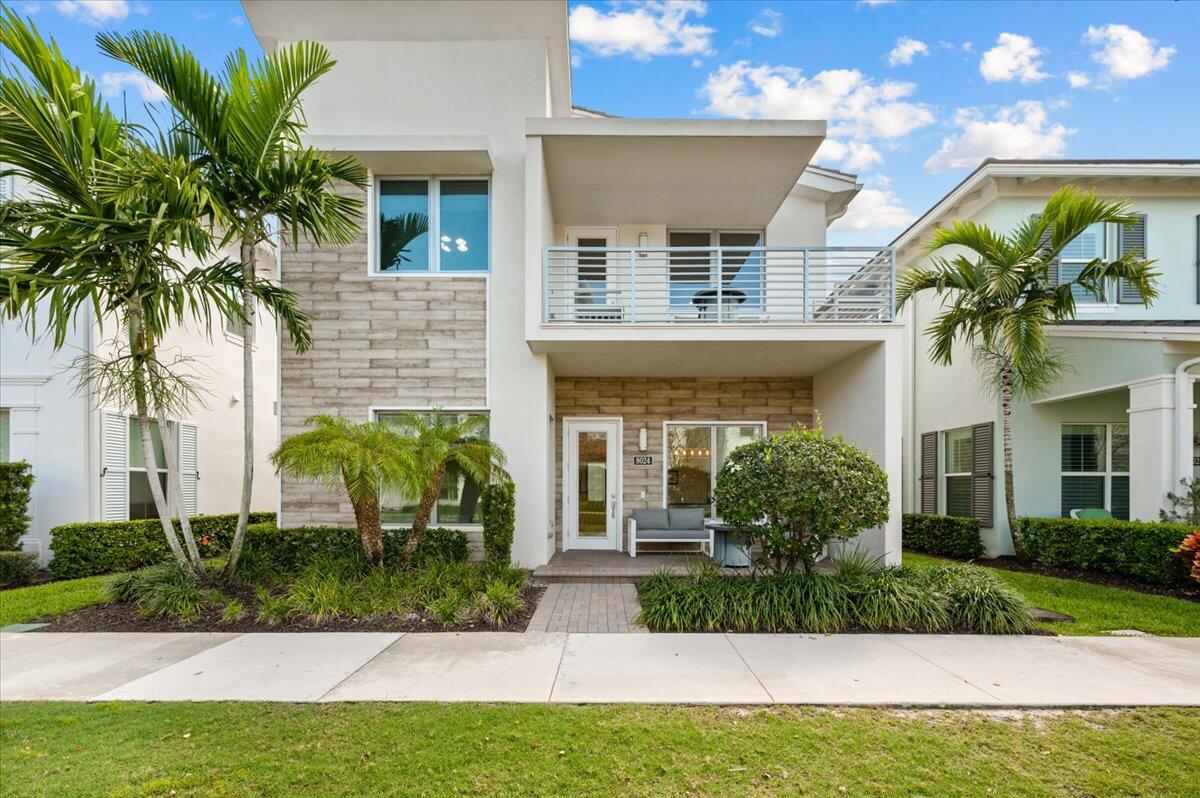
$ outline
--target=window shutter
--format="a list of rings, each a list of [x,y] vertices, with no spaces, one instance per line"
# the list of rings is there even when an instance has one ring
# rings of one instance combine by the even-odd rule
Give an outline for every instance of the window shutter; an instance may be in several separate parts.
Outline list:
[[[197,509],[198,451],[198,440],[196,425],[182,422],[177,425],[179,432],[179,462],[180,484],[184,512],[189,516],[196,515]]]
[[[1146,252],[1146,236],[1147,218],[1145,214],[1135,214],[1136,221],[1128,225],[1121,226],[1118,231],[1118,254],[1122,256],[1131,252],[1136,252],[1145,258]],[[1125,280],[1120,280],[1118,288],[1118,302],[1142,304],[1143,300],[1142,295],[1132,284]]]
[[[936,514],[937,510],[937,464],[938,432],[929,432],[921,435],[921,513]]]
[[[972,516],[980,521],[981,527],[993,527],[994,487],[993,461],[994,457],[994,423],[975,424],[972,429]]]
[[[101,519],[107,521],[128,520],[129,508],[129,473],[128,468],[129,420],[124,414],[103,412],[101,416]]]
[[[1049,284],[1056,287],[1060,282],[1059,258],[1056,256],[1051,262],[1048,271]],[[1039,242],[1040,246],[1044,248],[1049,248],[1052,232],[1049,226],[1043,233]]]

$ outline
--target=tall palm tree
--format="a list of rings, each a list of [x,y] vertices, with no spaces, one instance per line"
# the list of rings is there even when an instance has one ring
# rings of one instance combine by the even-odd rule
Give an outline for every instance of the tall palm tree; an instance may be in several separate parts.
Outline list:
[[[80,364],[85,382],[90,382],[101,398],[135,410],[145,459],[154,462],[150,418],[182,409],[195,391],[185,378],[162,367],[156,347],[169,327],[190,320],[208,325],[214,314],[235,311],[239,284],[236,271],[224,263],[188,269],[178,259],[185,254],[208,256],[213,244],[200,219],[207,203],[189,162],[170,150],[168,142],[145,140],[113,114],[91,80],[65,59],[54,40],[44,41],[34,25],[6,9],[0,16],[0,44],[15,57],[0,81],[0,158],[4,171],[29,182],[29,197],[5,203],[0,217],[0,314],[23,321],[32,334],[48,333],[59,350],[82,312],[91,308],[99,325],[116,324],[124,331],[125,341],[116,357],[104,361],[90,352]],[[185,513],[182,520],[183,545],[174,531],[167,500],[157,479],[148,483],[169,549],[184,572],[197,576],[202,565]],[[129,172],[152,162],[163,180],[135,191],[113,191]],[[168,485],[178,486],[178,463],[168,460]]]
[[[294,246],[302,236],[317,246],[348,244],[360,232],[362,201],[338,192],[339,182],[363,188],[367,172],[351,157],[334,158],[301,143],[300,136],[305,126],[300,103],[301,94],[336,64],[322,45],[301,41],[252,62],[242,49],[230,54],[219,77],[207,72],[193,53],[161,33],[140,31],[125,35],[102,33],[96,39],[103,52],[140,70],[161,88],[180,119],[176,132],[187,139],[203,169],[205,189],[211,194],[222,244],[238,242],[244,289],[242,293],[244,450],[243,479],[238,522],[228,555],[226,575],[237,568],[251,504],[254,455],[253,323],[256,311],[254,284],[262,282],[256,273],[255,246],[271,238],[274,219],[291,235]],[[282,320],[298,353],[309,345],[307,318],[297,314]]]
[[[270,456],[277,469],[302,478],[320,480],[332,490],[344,490],[352,505],[363,551],[371,565],[382,565],[384,556],[379,497],[380,486],[397,483],[408,466],[407,442],[401,433],[391,425],[378,422],[354,423],[345,418],[317,415],[307,419],[305,425],[313,428],[286,439]]]
[[[1114,259],[1094,258],[1071,279],[1055,279],[1061,251],[1094,223],[1129,224],[1135,221],[1125,200],[1104,200],[1073,186],[1064,186],[1049,199],[1043,211],[1003,235],[973,221],[960,221],[935,231],[927,245],[928,263],[909,270],[898,279],[896,299],[901,308],[921,292],[931,291],[942,300],[941,310],[924,333],[930,338],[929,351],[932,362],[949,365],[957,340],[970,346],[987,383],[1000,397],[1002,414],[1005,508],[1015,547],[1020,548],[1013,482],[1011,416],[1013,398],[1034,397],[1049,388],[1069,365],[1051,342],[1047,327],[1076,317],[1076,290],[1103,297],[1116,279],[1126,281],[1138,290],[1147,307],[1157,296],[1151,264],[1140,252],[1127,252]],[[931,254],[951,246],[962,251],[949,257]]]
[[[430,414],[404,413],[393,422],[405,441],[403,466],[396,476],[395,484],[406,496],[419,499],[403,555],[403,566],[411,565],[428,526],[434,506],[443,490],[448,468],[452,467],[478,485],[510,481],[503,451],[486,437],[487,420],[484,416],[470,415],[459,418],[436,409]]]

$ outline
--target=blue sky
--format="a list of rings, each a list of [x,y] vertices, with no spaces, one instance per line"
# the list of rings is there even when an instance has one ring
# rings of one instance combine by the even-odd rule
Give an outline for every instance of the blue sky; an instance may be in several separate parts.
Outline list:
[[[982,157],[1200,157],[1200,2],[700,2],[611,2],[574,0],[570,3],[574,103],[626,117],[828,118],[831,134],[817,162],[859,174],[866,187],[830,236],[836,242],[885,242],[965,175]],[[235,47],[259,50],[238,2],[138,2],[134,0],[44,0],[12,3],[58,40],[65,52],[106,87],[117,105],[125,95],[134,117],[143,99],[154,100],[155,90],[97,52],[92,38],[99,29],[155,28],[176,37],[214,67]]]

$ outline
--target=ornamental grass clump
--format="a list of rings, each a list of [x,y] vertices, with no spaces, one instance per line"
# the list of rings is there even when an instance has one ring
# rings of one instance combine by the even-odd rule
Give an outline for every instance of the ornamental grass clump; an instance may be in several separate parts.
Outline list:
[[[144,617],[152,617],[191,620],[197,618],[204,607],[220,596],[214,591],[201,588],[191,575],[184,573],[175,563],[145,569],[120,575],[108,584],[107,590],[110,601],[130,601],[135,603],[138,614]]]
[[[956,630],[976,632],[983,634],[1025,634],[1034,627],[1028,604],[1021,595],[982,569],[963,565],[947,565],[928,568],[916,572],[927,590],[944,594],[951,627]]]

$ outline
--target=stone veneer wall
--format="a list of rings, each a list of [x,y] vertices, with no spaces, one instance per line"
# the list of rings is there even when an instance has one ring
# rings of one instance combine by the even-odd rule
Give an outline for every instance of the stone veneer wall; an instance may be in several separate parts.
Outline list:
[[[663,506],[663,421],[765,421],[770,434],[781,432],[796,424],[812,425],[814,419],[812,378],[693,378],[665,379],[638,377],[615,378],[565,377],[555,379],[556,548],[562,549],[562,456],[564,444],[562,418],[582,416],[619,416],[623,418],[622,476],[624,517],[629,517],[634,508]],[[643,426],[649,431],[646,454],[654,457],[652,466],[633,466],[633,457],[638,453],[638,435]],[[626,549],[623,518],[622,547]]]
[[[295,249],[286,244],[282,253],[282,284],[297,294],[312,323],[312,346],[306,353],[297,355],[286,333],[281,343],[281,431],[284,439],[304,429],[303,420],[312,414],[331,414],[366,421],[371,407],[484,407],[486,403],[486,319],[487,279],[482,276],[368,276],[366,231],[348,246],[318,248],[302,241]],[[317,484],[284,476],[282,486],[282,526],[318,524],[354,525],[353,512],[344,497]]]

